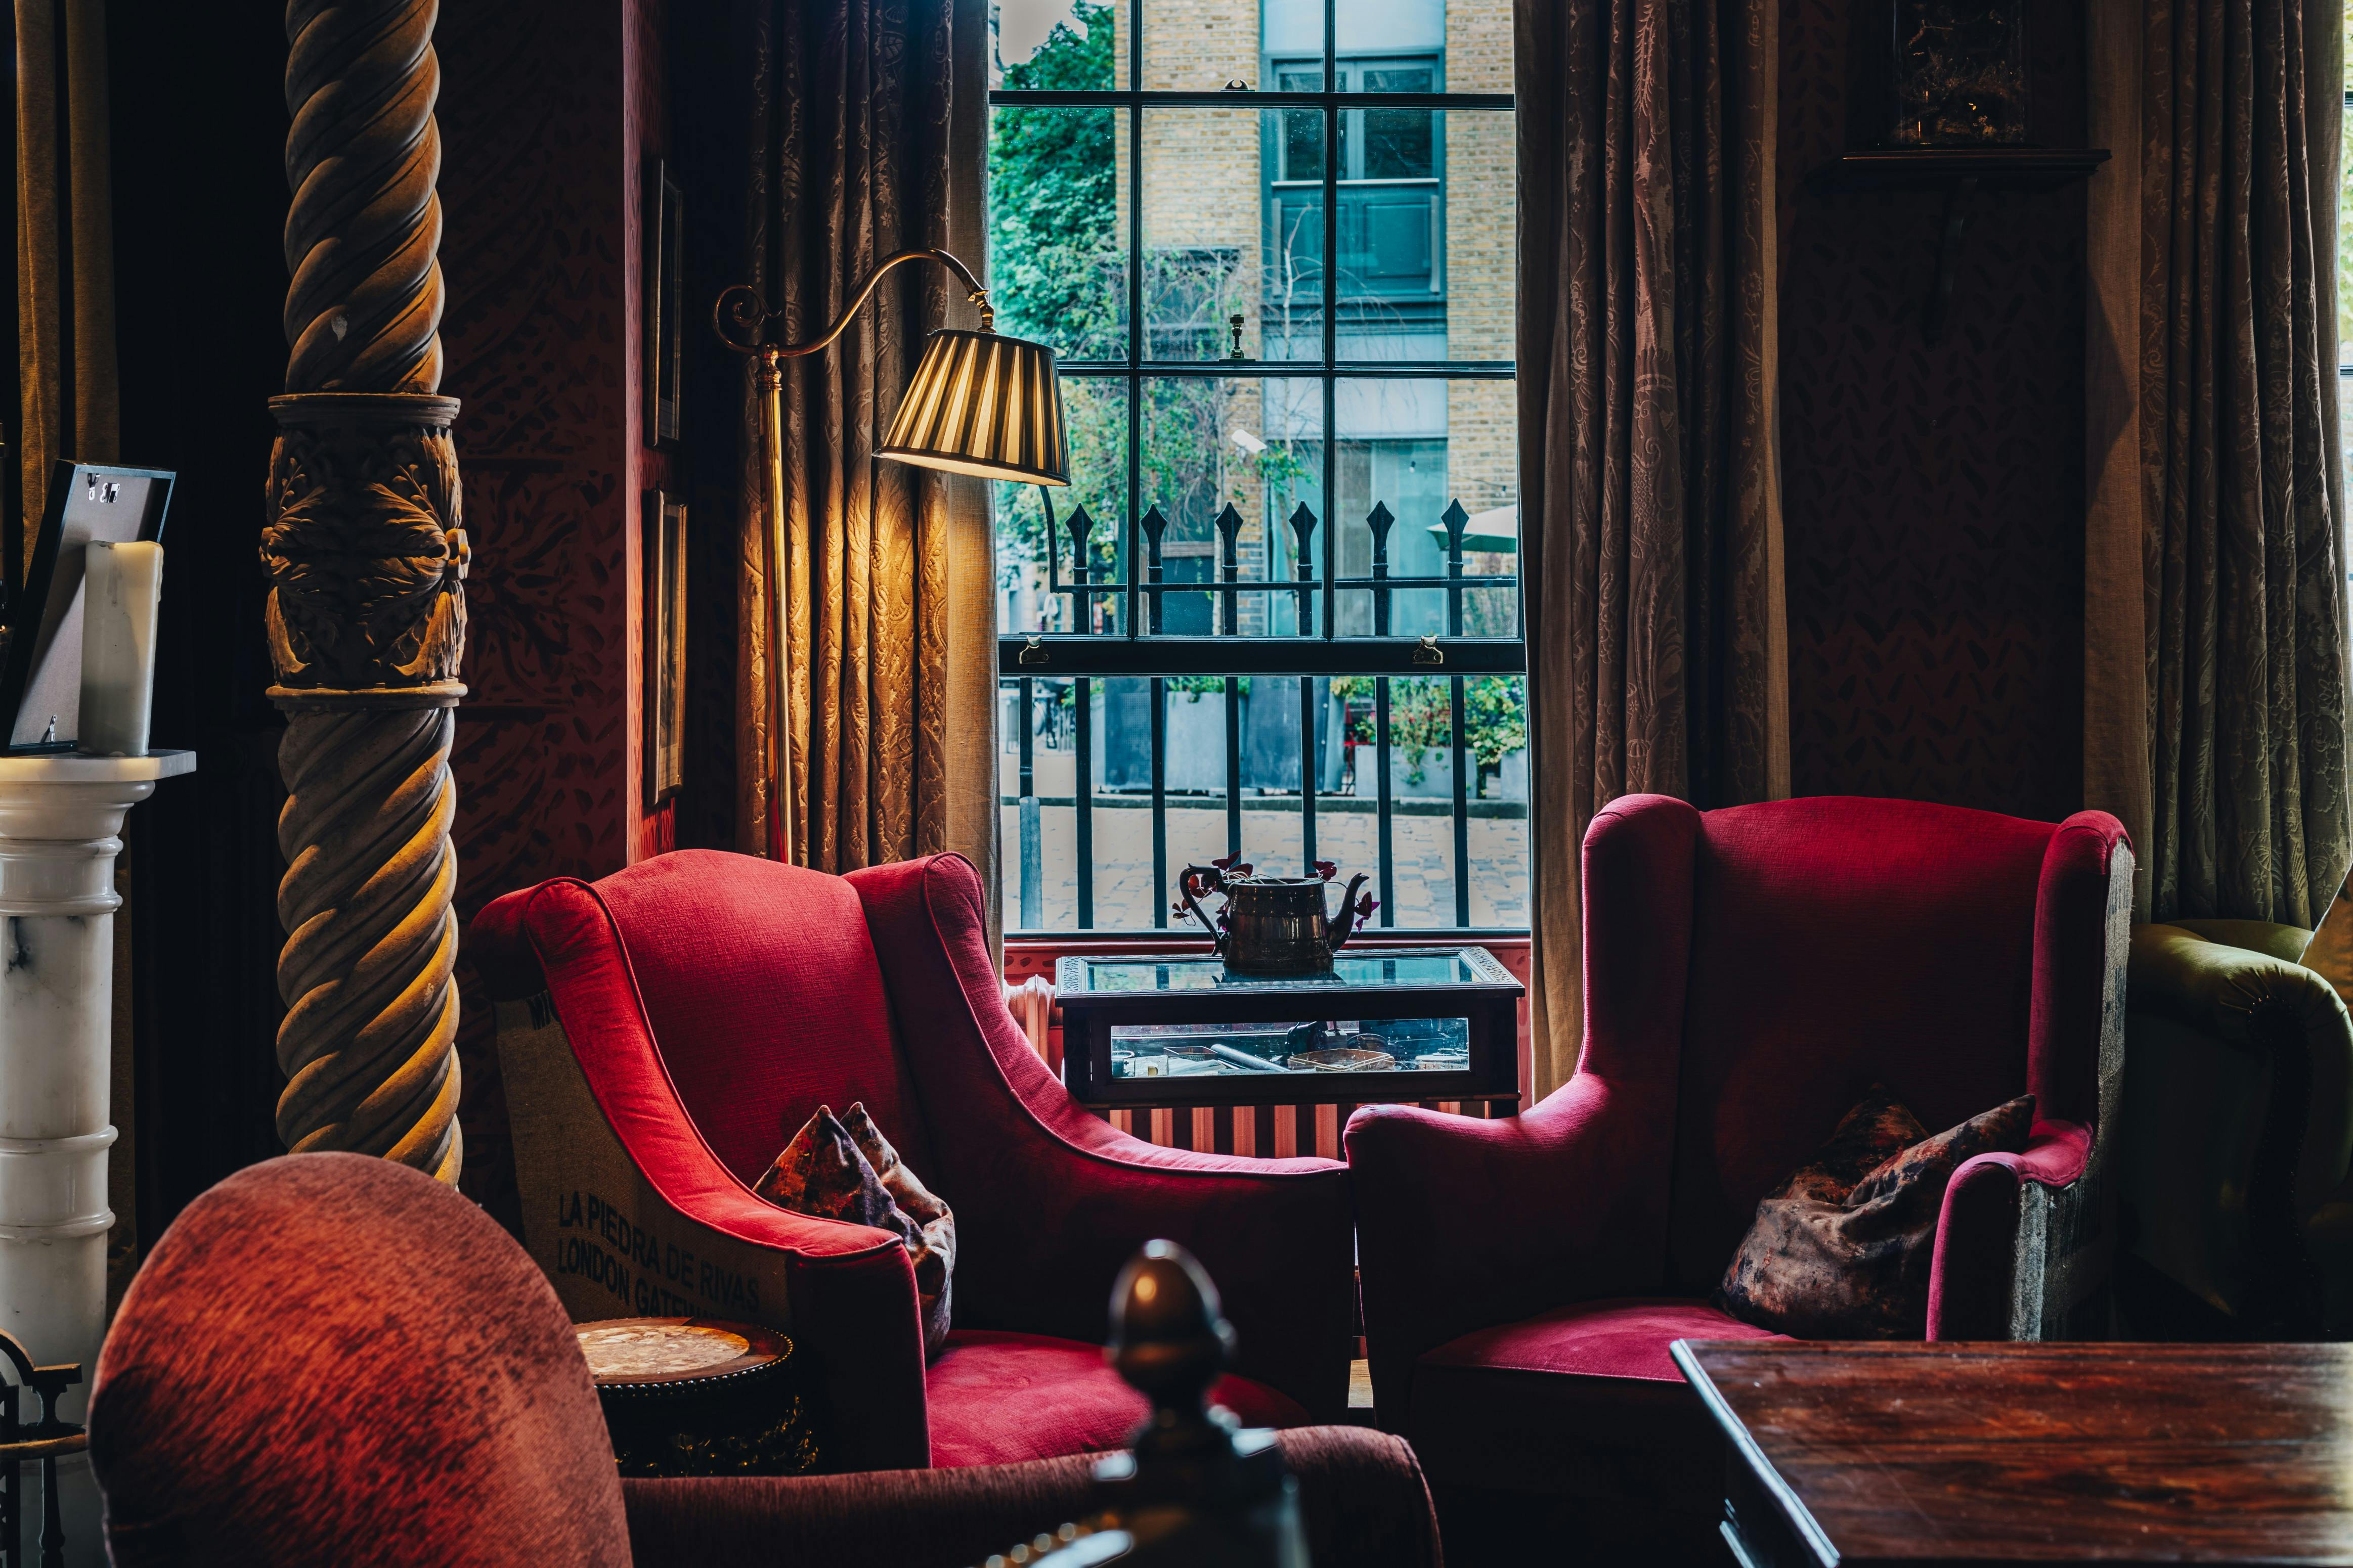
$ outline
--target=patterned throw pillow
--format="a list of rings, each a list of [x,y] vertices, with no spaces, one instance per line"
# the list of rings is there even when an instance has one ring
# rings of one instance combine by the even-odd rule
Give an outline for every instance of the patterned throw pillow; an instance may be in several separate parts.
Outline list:
[[[1981,1152],[2022,1151],[2031,1126],[2035,1100],[2024,1095],[1932,1137],[1883,1086],[1876,1085],[1841,1121],[1829,1142],[1777,1193],[1763,1199],[1713,1300],[1718,1309],[1742,1320],[1804,1339],[1925,1339],[1935,1236],[1947,1190],[1957,1166]]]
[[[793,1137],[753,1190],[762,1198],[789,1211],[879,1228],[901,1236],[910,1254],[918,1288],[926,1356],[937,1356],[949,1328],[955,1241],[954,1214],[904,1164],[859,1102],[839,1118],[823,1105]]]

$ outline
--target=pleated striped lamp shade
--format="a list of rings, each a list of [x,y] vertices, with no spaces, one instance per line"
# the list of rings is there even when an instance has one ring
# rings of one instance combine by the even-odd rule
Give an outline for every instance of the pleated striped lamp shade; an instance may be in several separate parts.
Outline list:
[[[899,461],[1008,481],[1060,486],[1070,483],[1068,438],[1054,350],[1042,344],[984,331],[944,328],[934,331],[878,454]]]

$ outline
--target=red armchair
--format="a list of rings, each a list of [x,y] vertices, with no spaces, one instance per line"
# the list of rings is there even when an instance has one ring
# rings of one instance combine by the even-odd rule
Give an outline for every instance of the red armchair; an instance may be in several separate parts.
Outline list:
[[[2097,1324],[2112,1236],[2102,1173],[2118,1082],[2133,855],[2115,818],[2085,811],[2057,826],[1932,805],[1880,799],[1801,799],[1704,813],[1668,796],[1622,798],[1598,815],[1584,841],[1586,1033],[1577,1076],[1521,1117],[1485,1122],[1393,1105],[1359,1110],[1345,1135],[1356,1188],[1364,1309],[1377,1404],[1384,1425],[1409,1436],[1434,1483],[1712,1508],[1723,1468],[1715,1438],[1667,1355],[1672,1340],[1769,1337],[1705,1304],[1762,1196],[1812,1154],[1874,1081],[1885,1083],[1934,1130],[2031,1090],[2039,1102],[2029,1149],[1970,1160],[1951,1183],[1936,1237],[1928,1324],[1931,1339],[2042,1338]]]
[[[522,1248],[471,1203],[419,1173],[369,1156],[330,1153],[281,1157],[237,1173],[192,1203],[159,1240],[126,1294],[97,1366],[90,1409],[91,1456],[105,1498],[109,1560],[120,1568],[231,1563],[261,1568],[431,1563],[443,1567],[765,1568],[776,1563],[844,1563],[864,1568],[960,1568],[1098,1509],[1090,1459],[1070,1457],[1012,1465],[786,1478],[619,1479],[596,1391],[562,1307]],[[1396,1437],[1349,1427],[1309,1427],[1281,1435],[1314,1562],[1373,1568],[1437,1568],[1440,1554],[1428,1495],[1409,1447]],[[1010,1421],[1046,1418],[1045,1395],[1006,1415]]]
[[[1110,1292],[1119,1268],[1144,1240],[1164,1236],[1189,1247],[1220,1284],[1241,1348],[1217,1397],[1251,1425],[1290,1426],[1345,1408],[1351,1306],[1350,1215],[1345,1166],[1319,1160],[1254,1161],[1157,1148],[1120,1133],[1071,1101],[1008,1014],[987,949],[980,879],[962,858],[946,855],[837,877],[737,855],[690,850],[659,857],[593,883],[563,879],[497,900],[471,922],[470,948],[499,1004],[501,1052],[529,1247],[575,1319],[702,1311],[783,1328],[811,1358],[828,1414],[828,1468],[863,1469],[1006,1462],[1116,1447],[1143,1414],[1142,1401],[1102,1363]],[[913,1273],[896,1237],[776,1209],[749,1189],[818,1104],[861,1100],[912,1166],[957,1214],[955,1330],[938,1360],[925,1365]]]

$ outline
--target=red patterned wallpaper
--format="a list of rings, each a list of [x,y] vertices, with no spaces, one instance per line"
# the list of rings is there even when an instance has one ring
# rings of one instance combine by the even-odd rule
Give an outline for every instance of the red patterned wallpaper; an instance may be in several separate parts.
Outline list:
[[[1780,131],[1784,212],[1783,434],[1794,792],[1909,796],[2052,818],[2081,805],[2084,228],[2082,185],[2048,195],[1986,194],[1974,198],[1944,341],[1927,345],[1918,329],[1945,211],[1939,195],[1818,195],[1799,184],[1810,170],[1875,138],[1887,12],[1883,0],[1784,0]],[[2083,144],[2083,17],[2081,0],[2034,0],[2029,6],[2035,140],[2056,145]]]
[[[659,0],[503,0],[444,8],[437,39],[445,78],[438,112],[444,143],[445,391],[464,400],[457,432],[473,562],[468,583],[470,634],[455,749],[461,921],[498,895],[554,876],[605,876],[661,839],[668,814],[648,820],[639,792],[638,490],[661,479],[661,458],[640,449],[637,390],[638,169],[646,126],[659,126]],[[465,1188],[510,1225],[519,1223],[491,1011],[460,947]]]

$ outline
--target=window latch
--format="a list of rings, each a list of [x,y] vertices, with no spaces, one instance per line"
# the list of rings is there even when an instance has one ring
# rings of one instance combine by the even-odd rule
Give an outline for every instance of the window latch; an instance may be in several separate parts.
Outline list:
[[[1050,654],[1042,646],[1041,636],[1032,634],[1018,654],[1017,662],[1023,666],[1043,666],[1050,662]]]
[[[1422,637],[1411,653],[1411,662],[1416,666],[1441,667],[1445,661],[1445,654],[1437,645],[1437,634],[1430,634]]]

